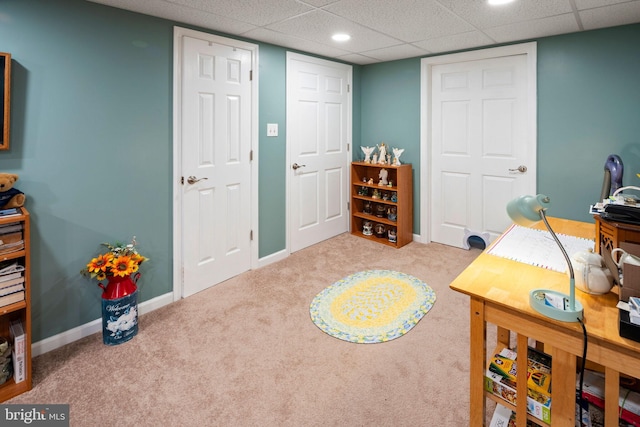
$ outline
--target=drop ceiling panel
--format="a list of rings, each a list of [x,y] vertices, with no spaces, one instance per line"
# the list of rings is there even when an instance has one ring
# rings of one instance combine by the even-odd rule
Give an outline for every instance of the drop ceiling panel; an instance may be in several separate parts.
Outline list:
[[[204,11],[218,15],[234,17],[240,21],[249,23],[254,25],[261,26],[284,20],[288,18],[314,10],[314,8],[294,0],[270,0],[248,1],[210,0],[172,0],[173,3],[184,6],[191,9]]]
[[[366,64],[454,51],[574,32],[636,23],[640,23],[640,0],[516,0],[510,4],[494,7],[488,5],[486,0],[86,0],[98,3],[200,27],[231,36],[239,36],[296,50],[358,64]],[[353,36],[350,41],[342,43],[334,42],[330,36],[335,32],[345,32]]]
[[[519,0],[509,4],[498,7],[487,7],[486,1],[450,0],[440,0],[441,3],[447,7],[454,13],[471,24],[482,29],[539,19],[572,12],[570,1],[566,0],[537,0],[533,1],[525,0]]]
[[[471,25],[435,1],[427,0],[344,0],[328,6],[326,10],[368,27],[384,33],[403,41],[410,42],[470,31],[474,29]]]
[[[360,52],[399,44],[399,40],[393,38],[360,25],[343,18],[321,10],[319,10],[290,19],[285,21],[270,25],[266,28],[276,31],[313,41],[319,43],[326,43],[330,41],[333,34],[337,32],[345,32],[351,35],[351,39],[346,43],[337,46],[343,46],[352,52]]]
[[[329,57],[336,57],[350,53],[349,51],[340,49],[327,44],[318,43],[294,36],[263,28],[259,28],[242,34],[242,36],[272,44],[293,49],[309,52],[313,52],[317,54]]]
[[[431,39],[413,43],[415,45],[432,53],[452,51],[466,49],[494,44],[497,42],[480,31],[473,31],[469,32]]]
[[[382,61],[389,61],[413,57],[423,56],[429,53],[425,50],[410,44],[402,44],[402,45],[373,50],[364,52],[364,55]]]
[[[625,3],[613,5],[609,7],[592,9],[581,11],[579,14],[585,30],[609,27],[619,25],[630,24],[640,22],[640,5],[638,1],[631,3]]]
[[[486,29],[485,33],[490,37],[498,42],[507,42],[511,40],[517,40],[528,39],[536,37],[547,36],[579,31],[579,28],[573,14],[564,14],[558,16],[517,23]]]

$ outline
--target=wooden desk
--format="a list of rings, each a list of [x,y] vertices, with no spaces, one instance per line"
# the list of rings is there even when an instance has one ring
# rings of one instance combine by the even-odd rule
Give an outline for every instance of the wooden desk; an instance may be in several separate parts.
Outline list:
[[[495,324],[498,328],[498,345],[510,347],[510,331],[516,333],[518,360],[527,360],[527,339],[531,338],[544,345],[544,351],[552,356],[552,387],[551,420],[554,427],[575,427],[575,395],[577,358],[583,355],[583,331],[579,323],[560,322],[540,315],[529,306],[529,291],[536,288],[546,288],[569,294],[567,275],[490,255],[485,251],[449,285],[452,289],[470,296],[470,426],[483,426],[485,422],[485,410],[486,398],[483,386],[484,375],[487,367],[486,353],[486,323]],[[618,331],[617,295],[611,292],[601,296],[592,296],[576,290],[576,298],[584,305],[584,321],[588,335],[587,359],[605,367],[605,427],[618,426],[618,392],[620,372],[640,379],[640,343],[620,337]],[[548,219],[555,232],[593,239],[595,235],[594,224],[552,218]],[[518,369],[516,421],[517,426],[526,426],[526,397],[526,370]],[[544,225],[539,223],[538,228],[544,229]]]

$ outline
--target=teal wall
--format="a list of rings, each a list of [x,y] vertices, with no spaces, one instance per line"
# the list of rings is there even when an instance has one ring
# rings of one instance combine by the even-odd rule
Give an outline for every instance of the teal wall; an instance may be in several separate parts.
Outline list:
[[[173,25],[206,30],[80,0],[1,0],[0,5],[0,51],[11,53],[13,58],[11,150],[0,153],[0,171],[20,174],[16,187],[25,192],[32,222],[32,269],[33,337],[34,343],[101,317],[100,288],[78,273],[99,250],[102,242],[126,241],[135,235],[141,252],[151,260],[141,267],[140,302],[172,291],[172,103]],[[257,42],[259,49],[259,255],[263,257],[285,249],[285,176],[286,111],[285,107],[286,49]],[[266,123],[280,123],[279,137],[265,138]],[[354,81],[358,78],[358,67],[354,66]]]
[[[589,205],[598,201],[602,187],[604,162],[610,153],[621,155],[626,171],[623,183],[627,185],[640,185],[640,179],[634,175],[640,171],[640,85],[638,77],[640,70],[640,24],[552,37],[537,40],[538,78],[538,191],[551,197],[553,203],[548,215],[594,222],[588,211]],[[381,141],[406,148],[401,160],[414,166],[414,233],[420,234],[419,211],[421,194],[419,186],[420,156],[420,58],[363,66],[361,87],[362,145],[373,145]]]
[[[286,214],[285,210],[286,200],[286,173],[288,169],[286,163],[286,51],[278,47],[266,45],[260,45],[259,50],[260,79],[259,86],[259,127],[260,133],[259,164],[259,252],[261,257],[286,248]],[[280,123],[278,137],[264,137],[263,130],[267,128],[267,123]]]
[[[137,237],[142,252],[152,260],[142,267],[140,302],[172,291],[172,102],[173,26],[180,24],[79,0],[1,0],[0,5],[0,50],[13,54],[11,149],[0,153],[0,171],[20,174],[17,187],[27,194],[27,207],[32,215],[33,341],[37,341],[100,318],[100,289],[78,273],[104,242]],[[538,188],[554,198],[553,215],[588,220],[587,206],[599,196],[604,160],[609,153],[620,153],[628,170],[626,183],[636,184],[635,172],[640,170],[638,143],[640,99],[636,75],[640,67],[640,25],[539,39],[538,50],[539,73]],[[414,232],[419,234],[420,106],[420,59],[411,59],[354,68],[353,109],[353,157],[361,158],[360,145],[373,145],[383,141],[406,149],[402,159],[414,165],[416,220]],[[259,257],[264,257],[285,249],[286,111],[285,107],[286,49],[259,42]],[[280,123],[280,136],[266,139],[266,123]]]
[[[588,214],[588,206],[598,200],[602,188],[604,163],[609,154],[620,154],[624,164],[623,184],[640,186],[640,179],[635,176],[640,170],[640,24],[542,39],[538,44],[538,191],[550,196],[553,204],[549,215],[587,221],[594,221]]]
[[[404,148],[405,150],[401,156],[401,163],[412,163],[414,195],[413,234],[420,234],[420,93],[420,58],[402,60],[369,65],[363,68],[361,76],[361,146],[374,146],[383,142],[394,148]],[[353,154],[355,159],[361,159],[365,156],[360,148],[355,147]]]
[[[31,212],[32,297],[33,341],[37,341],[101,317],[100,289],[78,273],[99,250],[102,242],[127,241],[135,234],[142,253],[152,260],[142,267],[140,301],[172,291],[171,177],[172,165],[172,28],[171,23],[82,1],[5,0],[0,3],[0,50],[12,53],[11,146],[9,152],[0,152],[0,171],[19,173],[16,186],[27,195],[26,207]]]

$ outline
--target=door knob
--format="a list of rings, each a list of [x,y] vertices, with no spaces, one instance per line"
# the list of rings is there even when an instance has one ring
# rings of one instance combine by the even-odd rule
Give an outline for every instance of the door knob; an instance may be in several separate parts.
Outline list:
[[[303,167],[307,166],[303,164],[304,165],[299,165],[296,163],[295,162],[292,166],[293,169],[296,170],[302,167]]]
[[[518,168],[514,169],[509,169],[510,172],[515,172],[517,171],[521,173],[525,173],[527,171],[527,167],[523,165],[520,165]]]
[[[187,180],[188,184],[194,184],[202,180],[206,180],[208,179],[207,177],[201,178],[199,178],[199,179],[194,176],[189,176]]]

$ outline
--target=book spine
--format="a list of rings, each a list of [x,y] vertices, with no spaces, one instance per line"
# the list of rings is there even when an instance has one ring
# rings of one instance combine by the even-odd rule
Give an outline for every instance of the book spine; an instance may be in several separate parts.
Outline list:
[[[10,334],[14,341],[14,347],[12,354],[14,369],[14,381],[17,383],[21,382],[25,380],[25,336],[22,324],[19,320],[10,323]]]

